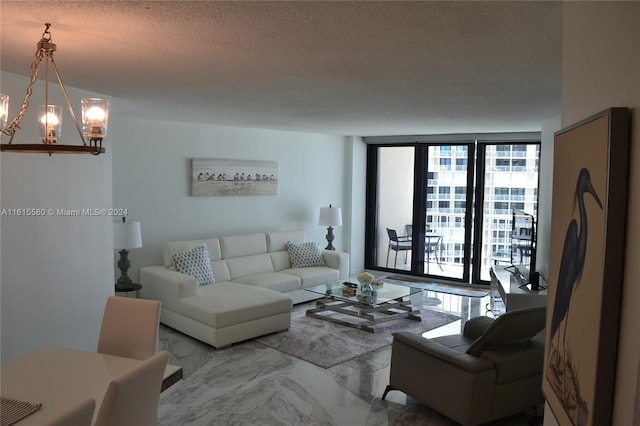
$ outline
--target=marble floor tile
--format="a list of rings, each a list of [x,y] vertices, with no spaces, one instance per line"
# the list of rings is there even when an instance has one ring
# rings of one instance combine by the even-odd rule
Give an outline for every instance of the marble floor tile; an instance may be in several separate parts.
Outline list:
[[[294,425],[377,426],[400,425],[453,426],[454,422],[398,391],[390,392],[384,402],[380,398],[388,382],[391,347],[385,347],[327,369],[321,368],[268,347],[254,340],[243,342],[218,350],[161,324],[160,331],[160,346],[171,353],[170,363],[183,365],[184,378],[160,395],[158,425],[202,426],[207,425]],[[490,423],[491,426],[527,426],[534,411]],[[293,309],[306,309],[307,305],[298,305]]]

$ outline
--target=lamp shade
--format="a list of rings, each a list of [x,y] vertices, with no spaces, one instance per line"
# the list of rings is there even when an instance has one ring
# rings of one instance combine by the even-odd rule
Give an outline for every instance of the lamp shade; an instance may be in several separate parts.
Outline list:
[[[129,249],[142,247],[141,229],[139,221],[132,221],[130,222],[118,222],[114,223],[114,249]]]
[[[342,219],[341,208],[337,207],[333,207],[320,207],[319,225],[328,226],[342,226]]]

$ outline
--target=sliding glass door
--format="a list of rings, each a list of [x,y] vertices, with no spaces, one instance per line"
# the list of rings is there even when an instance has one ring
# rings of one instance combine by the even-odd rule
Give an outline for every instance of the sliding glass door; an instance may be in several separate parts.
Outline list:
[[[433,144],[425,147],[426,158],[423,164],[426,171],[426,203],[424,207],[424,219],[425,225],[419,238],[424,238],[424,243],[422,270],[417,270],[425,274],[462,280],[468,278],[468,265],[471,257],[465,254],[471,238],[471,228],[467,225],[472,223],[472,214],[471,210],[474,144],[446,145]]]
[[[370,153],[371,167],[375,168],[376,183],[374,187],[375,196],[368,199],[375,200],[369,220],[373,222],[371,243],[374,248],[370,260],[375,267],[462,280],[468,277],[468,265],[470,257],[464,250],[471,238],[471,228],[465,225],[471,222],[471,203],[474,144],[444,145],[430,145],[394,146],[379,146]]]
[[[481,195],[482,217],[481,231],[478,237],[478,257],[480,261],[474,275],[475,281],[490,281],[489,270],[495,264],[511,264],[513,214],[514,210],[520,210],[533,215],[537,224],[538,184],[539,180],[538,171],[540,151],[540,144],[534,144],[486,143],[479,146],[479,158],[483,159],[481,182],[483,182],[483,190]]]
[[[489,280],[489,267],[510,258],[511,228],[511,213],[514,208],[536,213],[537,205],[539,142],[507,143],[480,142],[474,140],[451,143],[430,142],[401,145],[368,145],[368,184],[365,251],[367,268],[394,271],[405,274],[430,276],[465,282],[481,283]]]

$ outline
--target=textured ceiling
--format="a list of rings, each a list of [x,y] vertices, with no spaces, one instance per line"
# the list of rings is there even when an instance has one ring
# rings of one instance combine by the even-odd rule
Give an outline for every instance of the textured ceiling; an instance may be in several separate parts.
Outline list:
[[[55,57],[65,85],[114,96],[114,115],[346,135],[431,134],[443,133],[539,130],[541,122],[560,114],[561,52],[561,2],[321,2],[105,1],[1,1],[1,69],[26,76],[45,22],[50,22],[53,41],[59,46]]]

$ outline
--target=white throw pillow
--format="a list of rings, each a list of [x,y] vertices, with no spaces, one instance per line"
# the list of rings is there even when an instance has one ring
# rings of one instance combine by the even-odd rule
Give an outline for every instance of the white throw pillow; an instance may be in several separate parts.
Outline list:
[[[299,244],[295,244],[288,240],[287,245],[288,251],[293,268],[299,268],[319,266],[326,266],[322,253],[317,243],[309,242]]]
[[[207,285],[215,283],[215,277],[211,267],[209,252],[206,243],[188,252],[183,252],[172,255],[172,259],[174,260],[176,271],[189,275],[197,279],[199,286]]]

